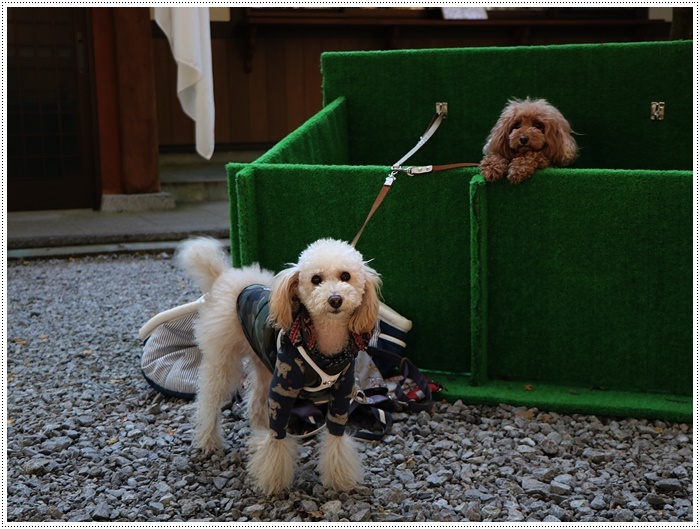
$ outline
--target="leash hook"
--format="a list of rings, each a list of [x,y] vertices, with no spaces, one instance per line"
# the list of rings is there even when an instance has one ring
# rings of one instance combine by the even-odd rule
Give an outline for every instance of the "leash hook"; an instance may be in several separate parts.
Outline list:
[[[393,184],[396,179],[396,176],[401,168],[399,167],[392,167],[392,171],[389,174],[385,180],[384,185],[385,186],[389,186],[389,187]]]

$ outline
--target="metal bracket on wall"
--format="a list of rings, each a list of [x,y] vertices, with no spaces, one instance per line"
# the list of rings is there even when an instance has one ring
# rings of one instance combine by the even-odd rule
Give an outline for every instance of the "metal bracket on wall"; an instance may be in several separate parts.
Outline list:
[[[436,108],[436,113],[441,113],[441,111],[444,115],[443,118],[447,119],[448,115],[448,103],[446,102],[436,102],[435,106]]]
[[[665,102],[651,102],[651,120],[663,120],[665,112]]]

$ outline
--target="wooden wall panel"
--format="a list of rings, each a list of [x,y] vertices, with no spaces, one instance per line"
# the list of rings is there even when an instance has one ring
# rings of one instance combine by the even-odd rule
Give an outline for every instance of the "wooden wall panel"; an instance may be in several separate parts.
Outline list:
[[[247,101],[242,101],[241,104],[247,105],[249,117],[248,137],[252,143],[267,142],[272,135],[269,130],[269,115],[270,93],[267,88],[274,89],[274,93],[280,94],[284,87],[272,87],[268,85],[267,72],[268,49],[264,41],[257,48],[253,59],[251,72],[238,72],[248,82],[249,96]]]
[[[272,37],[265,41],[266,63],[265,67],[266,73],[266,90],[268,106],[267,121],[268,131],[265,133],[273,137],[283,137],[287,130],[287,115],[288,101],[286,95],[288,87],[288,80],[295,75],[293,71],[287,71],[287,67],[285,49],[292,46],[286,46],[283,39]]]
[[[516,45],[528,41],[532,44],[633,40],[645,40],[642,26],[637,35],[631,33],[634,28],[613,25],[605,29],[584,27],[573,30],[553,27],[516,28],[499,26],[487,27],[472,25],[468,27],[443,26],[429,20],[425,27],[414,26],[408,21],[409,26],[401,27],[371,25],[339,26],[328,25],[309,27],[301,25],[257,26],[251,35],[245,25],[220,25],[212,33],[212,55],[216,112],[216,149],[254,145],[270,145],[287,135],[320,109],[322,104],[322,78],[320,68],[320,54],[325,51],[375,50],[397,48],[424,48],[505,45]],[[175,93],[176,69],[166,39],[158,29],[153,31],[160,141],[161,150],[168,149],[194,151],[194,124],[182,111]]]
[[[218,148],[256,144],[268,145],[280,140],[322,108],[322,78],[320,68],[320,56],[322,52],[364,49],[375,49],[382,43],[380,38],[359,38],[350,34],[317,38],[297,34],[290,37],[266,37],[257,41],[250,73],[245,71],[245,39],[241,36],[212,39],[212,58],[216,114],[215,137]],[[155,35],[153,49],[156,83],[159,140],[162,151],[169,149],[194,151],[194,126],[181,109],[176,92],[176,64],[172,58],[167,39]]]
[[[229,86],[229,65],[228,54],[226,49],[229,44],[228,39],[216,39],[212,41],[212,61],[214,92],[215,110],[215,138],[229,138],[232,134],[232,123],[230,117],[233,99]]]
[[[158,124],[155,89],[154,65],[152,59],[152,40],[150,36],[150,21],[148,9],[129,6],[129,8],[112,9],[114,28],[114,49],[116,61],[116,74],[122,154],[121,158],[123,190],[128,194],[157,192],[161,189],[158,174]]]
[[[322,106],[322,80],[320,58],[322,52],[326,50],[323,39],[311,38],[303,38],[304,62],[304,77],[306,88],[304,95],[304,109],[306,114],[310,116]]]
[[[167,39],[153,39],[154,70],[154,74],[156,81],[156,98],[158,121],[159,144],[173,144],[173,119],[172,100],[175,95],[175,85],[170,83],[174,82],[170,77],[171,63],[174,62],[170,54],[169,45]]]
[[[307,110],[305,106],[301,104],[305,99],[305,93],[307,89],[304,73],[304,51],[302,47],[298,46],[285,46],[284,50],[287,71],[291,73],[287,77],[285,95],[287,112],[285,117],[286,119],[285,128],[288,130],[294,130],[303,123],[308,116]]]
[[[124,192],[124,185],[122,180],[121,137],[119,127],[114,125],[119,123],[119,106],[117,90],[118,86],[115,51],[113,15],[111,8],[97,7],[92,9],[93,33],[93,41],[95,60],[95,76],[100,154],[100,168],[102,188],[102,194],[120,194]]]
[[[215,93],[215,102],[222,97],[229,98],[229,106],[228,113],[222,116],[229,122],[229,136],[223,137],[217,137],[217,143],[231,143],[235,144],[251,142],[249,133],[250,123],[251,96],[249,86],[244,76],[244,59],[243,52],[236,39],[225,39],[226,45],[221,50],[225,57],[228,67],[226,74],[227,87],[220,96]],[[217,120],[223,118],[217,112]]]

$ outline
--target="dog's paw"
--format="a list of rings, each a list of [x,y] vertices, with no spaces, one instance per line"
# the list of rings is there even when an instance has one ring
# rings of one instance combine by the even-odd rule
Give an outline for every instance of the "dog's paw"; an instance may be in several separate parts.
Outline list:
[[[192,441],[193,448],[200,450],[206,457],[218,451],[223,451],[226,447],[222,434],[218,425],[216,424],[209,428],[195,428],[194,437]]]
[[[219,439],[211,439],[209,440],[198,440],[193,442],[193,447],[201,452],[205,456],[210,456],[217,452],[221,452],[225,451],[227,447],[225,443]]]
[[[503,177],[507,168],[507,161],[499,157],[493,155],[489,155],[482,160],[480,164],[480,171],[485,180],[489,182],[495,181]]]
[[[508,173],[507,177],[511,184],[519,184],[530,178],[534,171],[521,167],[511,167]]]
[[[256,431],[251,434],[249,442],[250,457],[247,464],[247,470],[255,482],[256,488],[267,495],[274,495],[287,491],[293,485],[298,456],[298,444],[293,438],[276,439],[269,431]]]
[[[362,481],[364,472],[362,463],[359,453],[357,442],[348,435],[336,436],[326,432],[322,432],[318,468],[323,485],[337,491],[351,491]]]

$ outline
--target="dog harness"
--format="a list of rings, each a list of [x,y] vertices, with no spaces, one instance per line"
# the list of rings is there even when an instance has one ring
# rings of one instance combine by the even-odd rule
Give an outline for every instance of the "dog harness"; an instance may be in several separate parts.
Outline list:
[[[339,436],[343,434],[347,420],[354,384],[354,363],[358,350],[366,348],[367,337],[352,333],[345,350],[333,356],[322,355],[317,350],[315,337],[310,317],[302,303],[296,308],[294,322],[288,333],[274,328],[268,323],[270,289],[262,285],[251,285],[242,291],[237,301],[237,312],[245,335],[256,354],[273,375],[268,398],[268,409],[271,429],[279,440],[285,437],[293,405],[299,397],[317,401],[323,399],[328,401],[326,425],[331,434]]]

